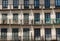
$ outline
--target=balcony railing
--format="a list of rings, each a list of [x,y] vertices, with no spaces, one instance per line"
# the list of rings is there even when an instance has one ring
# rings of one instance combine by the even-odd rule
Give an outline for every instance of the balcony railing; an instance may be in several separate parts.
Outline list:
[[[18,24],[18,20],[13,20],[13,24]]]
[[[45,24],[51,24],[52,19],[48,18],[44,19],[45,21],[44,20]]]
[[[3,20],[2,20],[1,24],[7,24],[7,19]]]
[[[60,18],[56,18],[58,19],[54,19],[54,23],[56,24],[60,24]]]
[[[52,38],[51,34],[47,34],[45,37],[46,40],[52,40]]]
[[[34,20],[29,20],[31,19],[27,20],[21,19],[23,20],[20,19],[16,20],[10,19],[1,20],[3,19],[0,20],[0,24],[15,24],[28,25],[36,25],[49,24],[60,24],[60,18],[56,18],[58,19],[43,19],[37,20],[37,21],[33,19]]]
[[[24,4],[18,4],[17,7],[14,7],[13,4],[8,4],[7,7],[4,8],[4,6],[3,8],[1,3],[0,6],[1,8],[0,9],[43,9],[41,8],[45,9],[45,5],[43,4],[38,4],[40,5],[35,7],[34,4],[28,4],[28,8],[27,6],[24,6]],[[55,4],[50,4],[50,7],[53,8],[55,8]],[[49,7],[46,8],[48,8],[51,9]]]
[[[43,39],[41,37],[37,37],[35,38],[34,36],[33,37],[30,37],[30,36],[29,37],[25,37],[25,39],[23,39],[21,38],[21,39],[20,38],[17,38],[15,39],[15,38],[13,38],[8,40],[8,38],[7,39],[0,39],[0,41],[51,41],[52,39],[50,36],[49,37],[45,38],[45,40],[44,40],[44,38]],[[24,38],[24,37],[23,38]],[[33,38],[34,37],[34,38]]]
[[[23,19],[24,24],[29,24],[29,19]]]

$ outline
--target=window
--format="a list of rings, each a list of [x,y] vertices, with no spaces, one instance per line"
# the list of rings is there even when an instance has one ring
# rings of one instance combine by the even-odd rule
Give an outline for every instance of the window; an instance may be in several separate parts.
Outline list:
[[[17,14],[13,14],[13,20],[18,20],[18,14],[16,13]]]
[[[13,0],[13,8],[18,8],[19,2],[19,0]]]
[[[50,0],[45,0],[45,8],[50,8]]]
[[[45,13],[45,23],[50,23],[51,21],[50,17],[50,13]]]
[[[23,40],[29,40],[29,28],[23,28]]]
[[[55,0],[55,5],[56,7],[60,7],[60,0]]]
[[[7,20],[7,14],[2,14],[2,20]]]
[[[51,29],[49,28],[45,28],[45,40],[51,40]]]
[[[29,14],[28,13],[24,13],[24,24],[29,24]]]
[[[18,24],[18,15],[19,14],[15,13],[13,15],[13,24]]]
[[[56,28],[56,35],[57,41],[60,41],[60,28]]]
[[[18,33],[18,28],[13,28],[12,31],[12,39],[15,40],[19,40]]]
[[[34,0],[34,8],[39,8],[39,0]]]
[[[8,6],[8,0],[2,0],[2,6],[3,8],[7,8]]]
[[[36,28],[35,30],[34,28],[34,40],[40,40],[40,28]]]
[[[60,12],[56,12],[56,23],[60,23]]]
[[[29,8],[29,0],[24,0],[24,8]]]
[[[39,13],[35,13],[34,16],[34,22],[35,24],[39,24],[40,22],[40,14]]]
[[[24,18],[25,20],[29,20],[29,14],[28,13],[24,13]]]
[[[1,39],[7,39],[7,29],[6,28],[2,28],[1,31]]]

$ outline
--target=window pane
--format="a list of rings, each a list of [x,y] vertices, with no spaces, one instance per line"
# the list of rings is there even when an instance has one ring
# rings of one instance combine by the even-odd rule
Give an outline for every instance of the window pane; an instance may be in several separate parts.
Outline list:
[[[1,38],[3,39],[7,39],[7,29],[6,28],[2,28],[1,31]]]
[[[14,40],[18,40],[18,28],[13,28],[12,31],[12,39]]]
[[[24,0],[24,8],[29,8],[29,0]]]
[[[39,0],[34,0],[34,8],[39,8]]]
[[[19,0],[13,0],[13,8],[18,8]]]
[[[50,0],[45,0],[45,8],[50,8]]]
[[[56,12],[56,23],[60,23],[60,12]]]
[[[55,3],[56,7],[60,7],[60,0],[55,0]]]
[[[56,36],[57,40],[59,40],[60,41],[60,28],[57,28],[56,31]]]
[[[8,0],[2,0],[2,6],[3,8],[7,8],[8,6]]]
[[[34,22],[37,24],[41,23],[40,22],[40,14],[39,13],[35,13],[34,16]]]
[[[45,39],[47,40],[51,40],[51,29],[50,28],[46,28],[45,31]]]
[[[28,13],[24,13],[24,20],[29,20],[29,14]]]
[[[51,19],[50,18],[50,13],[45,13],[45,23],[50,23]]]
[[[13,20],[18,20],[18,14],[13,14]]]
[[[5,20],[7,19],[7,14],[2,14],[2,19]]]
[[[29,28],[24,28],[23,31],[23,40],[29,40]]]
[[[34,30],[34,39],[36,40],[40,40],[40,30],[41,29],[37,28],[35,29]]]

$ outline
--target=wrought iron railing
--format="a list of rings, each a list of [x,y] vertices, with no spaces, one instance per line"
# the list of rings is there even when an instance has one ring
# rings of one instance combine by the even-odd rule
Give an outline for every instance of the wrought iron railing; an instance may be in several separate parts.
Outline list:
[[[43,19],[37,20],[31,19],[33,20],[28,19],[30,20],[26,20],[22,19],[23,20],[20,19],[16,20],[10,19],[2,20],[1,18],[0,23],[1,24],[15,24],[28,25],[36,25],[49,24],[60,24],[60,18],[55,19],[51,19],[49,18],[47,19]]]
[[[39,5],[35,7],[34,4],[28,4],[28,6],[24,6],[24,4],[19,4],[15,7],[14,8],[13,4],[8,4],[5,8],[1,5],[3,4],[0,4],[1,8],[0,9],[41,9],[45,7],[45,4],[39,4]],[[50,4],[50,6],[55,6],[54,7],[54,8],[56,8],[55,4]],[[50,8],[50,7],[46,7],[49,8]],[[52,9],[53,7],[51,7]]]
[[[42,38],[39,36],[39,37],[35,37],[35,36],[33,36],[31,37],[31,36],[29,36],[27,37],[26,35],[24,40],[24,36],[23,39],[21,37],[20,38],[18,37],[18,38],[12,38],[12,39],[8,40],[8,38],[7,39],[0,39],[0,41],[51,41],[52,40],[52,37],[49,34],[47,38],[45,37],[45,39],[44,38]],[[34,38],[33,37],[34,37]]]

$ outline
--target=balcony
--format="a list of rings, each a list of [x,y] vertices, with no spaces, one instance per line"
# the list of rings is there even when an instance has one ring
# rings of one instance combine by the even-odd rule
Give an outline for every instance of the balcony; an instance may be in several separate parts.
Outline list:
[[[25,9],[29,10],[27,9],[31,10],[30,9],[36,10],[35,9],[39,10],[37,9],[46,9],[44,4],[40,4],[36,6],[33,5],[35,4],[30,4],[26,5],[22,4],[19,4],[14,7],[13,4],[9,4],[5,7],[2,7],[2,4],[0,4],[0,9],[3,10],[13,10],[17,9],[15,10],[23,9],[21,10]],[[55,5],[54,4],[50,4],[51,8],[55,7]],[[50,9],[50,7],[46,7],[49,9]]]
[[[15,20],[11,19],[0,20],[0,24],[15,24],[19,25],[17,24],[26,25],[43,25],[41,24],[47,25],[56,24],[60,24],[60,18],[55,19],[51,19],[47,18],[49,19],[43,19],[37,20],[31,19],[33,20],[28,19],[30,20],[26,19],[28,20],[24,19],[20,20],[22,19]]]

